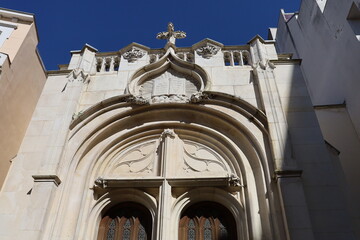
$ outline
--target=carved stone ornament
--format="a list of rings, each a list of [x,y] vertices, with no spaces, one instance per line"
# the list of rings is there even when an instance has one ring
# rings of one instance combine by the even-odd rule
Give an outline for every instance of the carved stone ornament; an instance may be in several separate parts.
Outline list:
[[[73,113],[72,118],[72,120],[74,120],[80,117],[83,113],[83,111],[81,111]]]
[[[211,45],[207,45],[205,46],[204,46],[196,50],[197,54],[203,57],[204,58],[208,59],[212,57],[214,55],[216,55],[219,50],[219,48]]]
[[[202,92],[199,92],[192,94],[190,98],[190,102],[193,103],[198,103],[202,101],[202,100],[209,99],[210,97],[209,95]]]
[[[132,95],[128,97],[125,100],[125,101],[130,103],[134,103],[138,105],[144,105],[149,104],[149,100],[146,99],[140,96],[132,96]]]
[[[124,153],[118,158],[116,158],[116,162],[108,173],[111,176],[120,176],[124,174],[137,174],[148,175],[153,172],[154,163],[157,158],[156,148],[157,148],[156,140],[152,142],[147,142],[128,150]]]
[[[68,82],[72,82],[76,81],[81,82],[85,82],[89,81],[91,75],[84,73],[82,69],[74,69],[67,75],[68,81]]]
[[[176,135],[173,129],[164,129],[164,131],[162,132],[160,137],[161,139],[166,137],[175,138]]]
[[[217,154],[209,148],[199,144],[193,143],[184,143],[183,147],[184,153],[184,164],[183,168],[187,173],[196,172],[221,172],[225,173],[227,170],[223,159]]]
[[[243,187],[243,185],[241,183],[241,179],[233,174],[231,174],[228,178],[228,182],[229,186],[236,187]]]
[[[123,54],[124,59],[125,59],[129,62],[134,62],[138,59],[143,57],[145,54],[145,52],[135,48],[132,48],[132,49],[128,51]]]
[[[152,97],[151,102],[152,103],[187,103],[189,102],[189,98],[183,95],[159,95],[161,96],[156,96]]]
[[[169,31],[165,32],[162,32],[158,33],[156,38],[159,39],[165,39],[169,42],[167,43],[175,44],[175,40],[177,39],[181,39],[186,37],[186,33],[183,31],[175,31],[174,28],[174,24],[170,22],[168,24],[167,30]]]
[[[102,188],[106,188],[107,186],[107,181],[100,177],[98,178],[94,181],[94,186],[97,187]]]
[[[261,61],[260,60],[255,63],[251,65],[253,69],[255,69],[259,67],[264,70],[266,70],[269,66],[271,69],[275,69],[276,67],[274,63],[273,63],[268,59],[267,58],[265,62]]]

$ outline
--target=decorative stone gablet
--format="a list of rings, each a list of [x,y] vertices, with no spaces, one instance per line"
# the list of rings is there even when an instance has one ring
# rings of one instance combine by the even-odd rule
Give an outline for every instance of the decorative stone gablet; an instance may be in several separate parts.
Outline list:
[[[167,103],[176,102],[181,103],[190,102],[192,96],[201,93],[201,92],[210,90],[211,86],[211,81],[206,71],[196,64],[187,62],[176,56],[175,51],[171,46],[158,61],[145,66],[135,72],[129,81],[127,91],[130,94],[136,97],[144,99],[151,104],[152,103]]]
[[[143,45],[134,42],[130,44],[123,48],[119,51],[121,56],[130,63],[132,63],[142,58],[147,54],[150,49],[147,47]]]
[[[211,39],[209,39],[207,38],[193,45],[192,47],[196,52],[199,56],[201,56],[206,59],[208,59],[216,55],[223,46],[224,45]]]

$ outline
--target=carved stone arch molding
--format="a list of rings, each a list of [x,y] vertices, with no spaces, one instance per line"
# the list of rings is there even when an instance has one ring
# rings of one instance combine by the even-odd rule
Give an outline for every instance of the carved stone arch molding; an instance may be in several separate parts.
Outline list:
[[[254,173],[246,159],[241,161],[243,154],[237,154],[242,151],[236,147],[229,139],[215,131],[198,126],[192,127],[187,127],[182,124],[167,123],[164,127],[170,127],[163,129],[164,124],[156,124],[146,127],[142,127],[134,131],[130,131],[125,138],[119,136],[110,143],[110,147],[98,157],[99,159],[91,169],[91,173],[89,179],[89,186],[95,181],[93,188],[95,192],[94,198],[97,199],[95,206],[89,205],[88,208],[97,209],[105,208],[105,203],[116,202],[115,198],[109,198],[109,193],[121,186],[132,189],[141,182],[137,180],[131,181],[131,174],[120,175],[121,177],[113,175],[111,171],[114,166],[121,166],[122,160],[122,156],[127,156],[143,158],[149,155],[148,150],[148,146],[154,146],[153,150],[158,151],[161,155],[163,150],[159,149],[166,135],[172,143],[168,151],[171,152],[177,151],[173,147],[178,146],[177,150],[184,150],[184,155],[179,159],[179,163],[183,163],[183,165],[174,169],[174,178],[169,179],[170,184],[175,188],[182,184],[188,187],[193,184],[187,185],[186,179],[190,178],[195,179],[200,182],[202,178],[206,177],[206,169],[196,175],[196,171],[192,171],[190,175],[187,175],[186,170],[182,168],[187,165],[187,160],[185,156],[197,149],[184,149],[189,145],[198,148],[202,151],[205,149],[211,152],[204,152],[211,165],[214,164],[221,169],[227,168],[227,171],[220,171],[220,174],[207,175],[211,178],[204,179],[204,186],[209,184],[209,180],[213,177],[218,181],[222,178],[226,181],[222,188],[228,186],[232,189],[237,189],[238,193],[234,195],[227,191],[216,188],[197,188],[187,193],[180,196],[176,201],[176,211],[182,211],[182,207],[185,207],[184,203],[188,201],[195,203],[199,201],[210,200],[226,205],[234,216],[239,227],[238,232],[238,236],[247,236],[248,232],[248,224],[246,219],[250,216],[253,222],[257,227],[261,226],[261,220],[258,216],[259,201],[256,192]],[[143,177],[147,182],[144,187],[152,187],[160,185],[156,177],[162,177],[153,172],[152,174],[145,174],[137,177]],[[143,154],[130,155],[142,146],[146,147]],[[178,226],[177,215],[173,215],[172,219],[172,226]],[[150,194],[146,194],[146,201],[156,198]],[[83,224],[83,227],[86,234],[92,229]],[[245,204],[247,207],[248,215],[247,217],[244,208]],[[218,159],[210,159],[213,157],[219,157],[223,162]],[[176,170],[181,170],[180,176]],[[196,157],[194,160],[200,161]],[[125,179],[121,183],[123,176]],[[180,183],[175,181],[180,179]],[[88,219],[88,215],[83,218]],[[129,200],[126,198],[121,201]],[[100,180],[97,176],[101,176]]]
[[[95,215],[95,206],[105,206],[101,199],[118,187],[119,179],[112,179],[109,166],[125,167],[127,161],[137,163],[137,156],[145,162],[153,157],[151,149],[156,151],[167,142],[175,141],[173,146],[177,145],[195,161],[202,161],[204,154],[209,160],[209,166],[214,166],[224,170],[218,175],[213,176],[220,178],[221,188],[231,191],[236,187],[233,197],[244,210],[246,222],[242,223],[249,233],[249,238],[260,239],[264,231],[267,236],[272,236],[272,223],[279,225],[270,213],[279,206],[274,206],[274,196],[271,189],[271,158],[266,146],[266,129],[262,127],[266,120],[260,112],[239,100],[222,95],[218,95],[216,100],[209,99],[200,104],[157,104],[140,106],[124,101],[119,98],[113,101],[104,102],[85,113],[72,125],[66,150],[63,155],[66,163],[62,166],[64,179],[63,190],[69,193],[56,199],[59,207],[59,216],[54,225],[54,237],[65,238],[65,233],[83,233],[87,236],[88,232],[94,229],[87,226],[88,218]],[[147,179],[148,188],[155,188],[159,186],[158,175],[146,173],[142,178]],[[128,181],[132,173],[126,176],[129,185],[124,185],[125,181],[121,182],[122,188],[130,190],[137,190],[130,186],[140,185],[137,178]],[[176,136],[167,135],[165,142],[163,133],[165,129],[172,129]],[[203,168],[203,163],[199,169],[192,167],[190,175],[200,170],[207,171],[212,169]],[[178,183],[170,179],[169,181],[176,189]],[[149,199],[154,198],[153,193],[147,192]],[[182,141],[183,145],[175,143],[177,138]],[[180,175],[184,180],[182,184],[187,181],[186,175]],[[139,170],[149,170],[147,166]],[[198,150],[205,151],[197,155]],[[179,197],[184,193],[177,192]],[[200,180],[198,184],[206,184]],[[74,218],[74,213],[80,217]],[[185,147],[187,143],[191,148]],[[228,186],[233,184],[238,186]]]
[[[113,189],[102,196],[95,202],[89,212],[87,224],[82,227],[81,231],[83,236],[85,236],[84,239],[95,239],[95,236],[97,236],[99,225],[102,215],[107,212],[111,208],[124,202],[132,202],[140,204],[146,208],[150,212],[152,219],[152,221],[154,224],[156,215],[157,207],[157,203],[155,198],[146,192],[135,189],[130,189],[126,188],[124,189]],[[152,232],[152,239],[155,239],[155,232]]]
[[[242,176],[241,156],[236,154],[239,150],[234,148],[228,139],[209,129],[205,129],[199,126],[188,128],[182,124],[167,123],[164,130],[164,124],[155,124],[151,126],[141,127],[135,131],[131,131],[125,136],[119,136],[106,144],[107,148],[93,149],[101,154],[95,156],[99,159],[89,168],[88,179],[88,188],[94,189],[94,201],[87,201],[83,202],[82,217],[83,221],[78,222],[80,230],[84,236],[89,236],[89,239],[93,239],[97,232],[92,229],[97,229],[101,214],[115,204],[120,202],[133,201],[140,203],[149,208],[152,213],[155,212],[157,204],[154,196],[148,193],[137,190],[135,186],[140,184],[138,180],[131,181],[132,174],[127,174],[119,176],[113,175],[111,171],[114,166],[121,166],[122,158],[127,156],[143,158],[149,155],[148,149],[152,149],[158,151],[166,135],[173,141],[171,147],[179,146],[178,150],[183,150],[192,153],[197,149],[184,149],[190,145],[200,149],[200,151],[206,151],[205,155],[210,164],[214,164],[224,171],[220,171],[220,174],[210,175],[207,177],[222,177],[227,181],[224,186],[233,185],[230,187],[240,187],[246,183]],[[149,175],[145,174],[137,177],[145,177],[146,182],[144,187],[154,188],[159,185],[155,172],[146,180]],[[191,176],[187,176],[184,168],[181,172],[186,174],[175,175],[175,179],[169,180],[176,183],[176,178],[187,178],[206,177],[206,169],[201,172],[196,177],[196,171],[191,172]],[[133,155],[130,153],[137,152],[138,148],[143,146],[145,147],[143,154],[137,154]],[[181,157],[179,163],[183,163],[183,166],[187,166],[187,159]],[[236,200],[243,202],[245,197],[240,197]],[[91,219],[90,225],[87,224],[87,219]],[[174,148],[169,148],[170,152],[174,151]],[[200,161],[196,156],[194,161]],[[121,183],[123,177],[127,178]],[[247,203],[239,203],[241,206]],[[79,168],[83,168],[80,163]],[[121,186],[121,190],[117,189]],[[224,191],[222,193],[229,194]],[[134,197],[130,196],[134,193]],[[152,239],[156,239],[154,235]],[[94,218],[98,220],[93,221]]]
[[[169,48],[162,58],[155,62],[143,67],[135,72],[130,79],[128,85],[127,92],[134,96],[144,98],[150,103],[165,102],[187,102],[193,94],[211,89],[211,81],[206,71],[202,68],[194,63],[190,63],[179,58],[175,53],[173,48]]]

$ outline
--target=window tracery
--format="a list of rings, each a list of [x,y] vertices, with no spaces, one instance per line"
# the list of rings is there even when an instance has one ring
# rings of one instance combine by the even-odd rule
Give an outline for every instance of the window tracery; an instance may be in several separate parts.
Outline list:
[[[116,207],[109,210],[107,214],[103,218],[100,223],[98,238],[98,240],[144,240],[151,239],[151,217],[147,209],[139,204],[131,203],[123,203]]]
[[[234,219],[230,212],[224,207],[219,204],[211,202],[201,202],[189,207],[183,214],[180,220],[179,225],[179,240],[228,240],[237,239],[236,232],[236,227]]]

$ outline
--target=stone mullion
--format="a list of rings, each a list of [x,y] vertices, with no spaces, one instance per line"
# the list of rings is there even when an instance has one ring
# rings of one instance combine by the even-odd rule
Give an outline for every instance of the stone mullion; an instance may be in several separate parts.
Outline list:
[[[230,66],[234,66],[234,59],[233,52],[231,51],[229,51],[230,57]]]
[[[102,58],[101,66],[100,71],[100,72],[104,72],[105,70],[105,58]]]
[[[110,71],[109,69],[110,72],[114,71],[114,57],[111,57],[110,66]]]
[[[175,137],[175,133],[169,129],[165,129],[161,136],[161,154],[160,173],[164,180],[159,190],[159,199],[157,223],[157,232],[156,239],[163,240],[171,239],[171,232],[168,230],[171,229],[170,221],[171,215],[170,211],[172,198],[171,191],[171,187],[167,179],[167,174],[169,171],[169,166],[167,166],[167,160],[171,159],[173,140]]]
[[[240,58],[239,61],[239,65],[243,66],[244,65],[243,58],[243,52],[241,51],[239,51],[240,56],[238,57]]]

